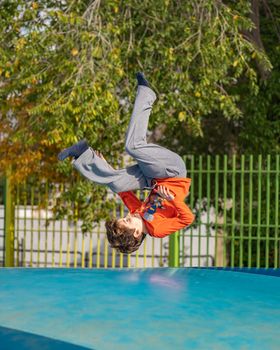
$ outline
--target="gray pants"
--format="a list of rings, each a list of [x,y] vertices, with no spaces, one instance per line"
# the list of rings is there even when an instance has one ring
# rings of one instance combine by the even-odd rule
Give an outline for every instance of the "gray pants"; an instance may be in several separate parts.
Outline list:
[[[152,178],[167,178],[171,177],[186,178],[186,168],[183,159],[177,154],[167,149],[156,144],[147,143],[146,136],[148,126],[149,118],[156,96],[153,90],[145,86],[138,86],[136,98],[129,126],[126,133],[125,144],[125,149],[138,163],[123,169],[115,170],[110,167],[108,163],[96,155],[94,151],[90,148],[77,159],[73,163],[74,167],[84,176],[91,181],[103,185],[109,186],[112,191],[117,193],[131,190],[152,188]]]

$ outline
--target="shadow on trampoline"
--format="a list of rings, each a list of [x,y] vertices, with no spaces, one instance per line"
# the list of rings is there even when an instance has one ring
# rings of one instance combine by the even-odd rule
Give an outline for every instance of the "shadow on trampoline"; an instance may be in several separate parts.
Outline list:
[[[89,348],[77,345],[54,339],[46,337],[9,328],[0,326],[0,342],[2,350],[36,350],[40,349],[49,350],[89,350]]]

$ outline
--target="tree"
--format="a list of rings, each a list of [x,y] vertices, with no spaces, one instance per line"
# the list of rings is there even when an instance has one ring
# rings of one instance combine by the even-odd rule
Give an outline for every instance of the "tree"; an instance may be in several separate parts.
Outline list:
[[[219,0],[193,1],[122,1],[112,0],[103,2],[99,0],[57,1],[46,0],[30,1],[1,1],[1,57],[0,61],[1,77],[0,95],[1,99],[1,169],[12,166],[14,178],[20,180],[34,174],[38,177],[64,182],[71,178],[73,182],[70,190],[63,194],[68,203],[77,202],[80,216],[86,223],[84,230],[89,229],[92,221],[106,215],[111,204],[106,199],[106,189],[90,184],[74,173],[69,162],[58,163],[56,157],[59,150],[82,138],[87,138],[92,147],[101,150],[112,166],[121,167],[120,156],[124,148],[124,135],[129,119],[136,86],[134,72],[144,69],[159,97],[151,119],[151,128],[158,124],[165,123],[169,130],[186,130],[187,134],[202,136],[202,123],[217,110],[222,119],[233,121],[244,118],[238,103],[241,95],[232,87],[245,75],[251,95],[258,94],[255,60],[268,70],[271,66],[265,53],[245,38],[240,31],[250,31],[254,27],[250,18],[250,1],[240,0],[226,4]]]
[[[250,14],[254,27],[249,30],[240,29],[240,33],[268,58],[271,63],[271,68],[261,60],[257,58],[256,54],[252,53],[252,64],[253,70],[246,70],[240,75],[235,83],[228,86],[228,93],[236,95],[237,105],[242,114],[242,118],[224,118],[221,110],[213,109],[211,113],[202,119],[201,127],[203,136],[193,134],[190,126],[185,125],[183,130],[166,130],[164,144],[175,149],[179,148],[181,153],[218,154],[232,154],[236,153],[259,154],[275,154],[279,152],[280,117],[279,100],[279,62],[280,28],[279,24],[280,12],[280,4],[276,1],[260,1],[250,0],[251,10]],[[252,86],[251,73],[254,77]]]

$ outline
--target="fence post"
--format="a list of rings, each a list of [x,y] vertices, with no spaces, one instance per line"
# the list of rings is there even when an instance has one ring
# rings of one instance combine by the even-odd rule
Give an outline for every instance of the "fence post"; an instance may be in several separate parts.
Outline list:
[[[4,226],[5,248],[5,254],[4,267],[14,267],[14,221],[15,205],[12,194],[12,188],[10,180],[10,172],[8,171],[4,180],[4,218],[5,216],[4,222]]]
[[[180,232],[178,231],[169,236],[169,267],[179,267],[180,251]]]

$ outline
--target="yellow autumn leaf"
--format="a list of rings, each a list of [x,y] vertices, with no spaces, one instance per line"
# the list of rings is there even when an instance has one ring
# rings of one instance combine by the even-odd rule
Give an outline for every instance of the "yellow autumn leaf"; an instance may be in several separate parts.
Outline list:
[[[61,140],[60,132],[56,129],[54,129],[50,134],[52,140],[56,142],[62,141]]]
[[[238,60],[236,60],[233,62],[233,66],[236,67],[238,64]]]
[[[92,52],[92,56],[97,58],[101,58],[102,56],[102,49],[99,47],[95,47]]]
[[[122,68],[118,68],[117,67],[116,72],[121,78],[124,74],[124,72]]]
[[[72,56],[77,56],[79,52],[77,48],[73,48],[71,51]]]
[[[256,52],[253,52],[251,56],[253,59],[256,57]]]
[[[233,18],[235,20],[236,20],[240,17],[238,15],[234,15]]]
[[[38,3],[34,2],[32,3],[32,7],[34,10],[38,8]]]
[[[40,141],[40,144],[44,146],[49,146],[50,145],[50,141],[48,139],[44,139]]]
[[[26,43],[26,40],[24,38],[20,38],[17,43],[17,47],[20,49],[24,47]]]
[[[201,97],[201,93],[197,91],[195,93],[196,98],[197,97]]]
[[[180,122],[181,122],[186,120],[186,112],[182,111],[180,112],[179,113],[178,118]]]
[[[5,77],[8,78],[10,77],[10,72],[8,71],[5,72]]]

